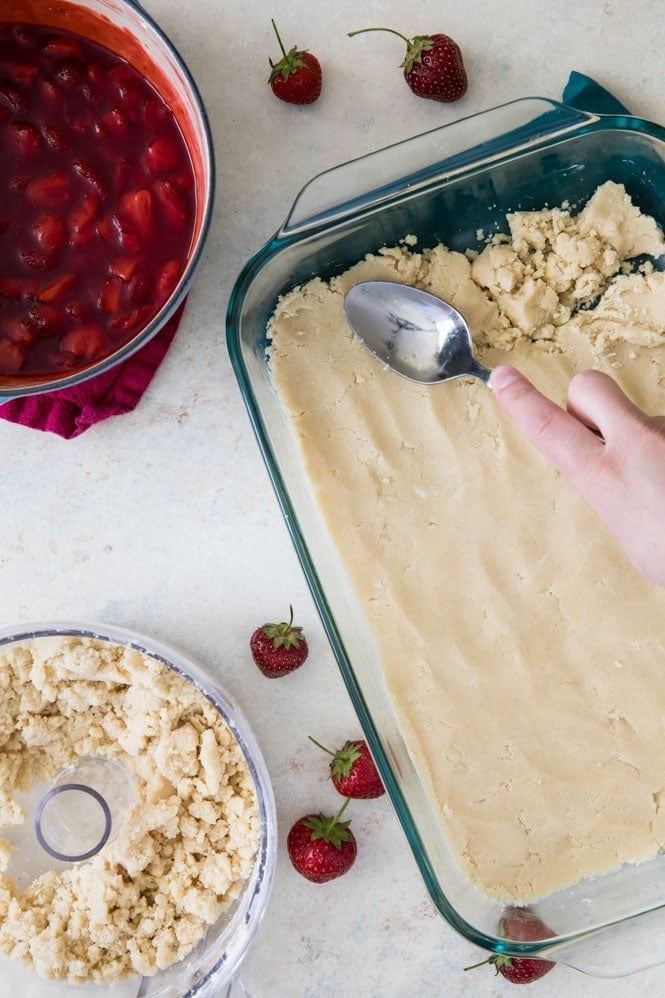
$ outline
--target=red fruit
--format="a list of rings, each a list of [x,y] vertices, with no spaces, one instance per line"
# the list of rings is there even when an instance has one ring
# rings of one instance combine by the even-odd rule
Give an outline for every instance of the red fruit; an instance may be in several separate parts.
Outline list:
[[[130,301],[135,305],[140,305],[146,302],[150,298],[152,289],[152,282],[150,274],[147,268],[139,264],[133,277],[130,283],[129,294]]]
[[[143,108],[143,118],[148,131],[153,132],[159,130],[170,113],[166,105],[160,99],[150,96],[146,98]]]
[[[0,83],[0,100],[4,100],[6,104],[15,114],[26,115],[29,111],[29,102],[20,90],[8,83],[4,81]]]
[[[42,143],[40,136],[36,129],[27,122],[20,121],[13,124],[9,133],[14,141],[15,148],[19,155],[24,158],[34,158],[39,155]]]
[[[0,337],[0,373],[5,374],[15,374],[21,369],[25,361],[25,356],[23,352],[17,344],[4,337]]]
[[[14,318],[7,321],[1,328],[2,334],[8,339],[24,350],[30,349],[34,344],[38,337],[37,331],[33,328],[24,320],[19,320]]]
[[[339,821],[348,803],[348,798],[334,817],[326,816],[320,813],[307,815],[299,819],[290,829],[287,839],[287,850],[294,868],[304,877],[314,883],[323,883],[344,875],[354,863],[357,853],[357,845],[354,835],[349,829],[350,821]]]
[[[71,182],[63,172],[56,172],[47,176],[34,179],[27,184],[26,195],[29,201],[35,205],[52,206],[61,206],[69,200],[71,193]]]
[[[366,741],[362,739],[346,741],[343,747],[334,752],[322,745],[310,736],[312,742],[333,757],[330,766],[331,778],[335,787],[343,797],[358,799],[371,799],[379,797],[386,792],[369,751]]]
[[[468,83],[460,48],[454,40],[445,34],[417,35],[410,40],[400,33],[392,29],[378,28],[369,28],[349,33],[349,37],[371,31],[388,31],[400,37],[408,45],[405,58],[401,65],[404,69],[404,77],[409,87],[417,96],[443,102],[453,102],[463,97],[467,90]]]
[[[37,336],[49,337],[57,334],[61,331],[62,323],[60,314],[56,306],[51,305],[37,304],[31,307],[22,322]]]
[[[67,221],[73,232],[78,235],[88,229],[92,229],[92,223],[96,216],[99,205],[99,200],[94,191],[89,191],[76,206],[69,213],[67,217]],[[76,246],[76,240],[72,240]]]
[[[72,354],[81,359],[90,360],[104,351],[106,345],[101,325],[91,324],[68,332],[61,338],[60,347],[62,351]]]
[[[81,48],[77,41],[71,38],[64,36],[53,36],[48,42],[45,47],[45,51],[51,55],[63,57],[81,55]]]
[[[59,250],[62,246],[64,242],[66,234],[66,229],[63,221],[56,215],[45,214],[38,217],[34,224],[34,233],[38,243],[44,249],[51,252]]]
[[[166,173],[174,169],[178,164],[179,159],[178,150],[174,147],[173,143],[163,136],[157,136],[149,145],[145,154],[144,160],[148,171],[154,175]]]
[[[51,253],[32,250],[27,248],[20,250],[20,255],[21,259],[26,266],[31,269],[43,272],[52,270],[54,261]]]
[[[509,940],[521,942],[537,942],[551,937],[555,934],[528,908],[516,906],[508,906],[498,924],[498,935]],[[487,964],[494,965],[496,974],[501,974],[505,979],[514,984],[528,984],[543,977],[554,968],[555,963],[548,960],[529,957],[516,957],[503,954],[495,954],[486,960],[465,969],[467,970]]]
[[[286,102],[301,105],[314,103],[320,95],[322,86],[322,71],[318,59],[308,51],[298,50],[295,46],[286,52],[274,21],[272,23],[283,56],[276,64],[269,59],[271,71],[268,81],[274,94],[280,99]]]
[[[121,108],[115,107],[103,115],[95,125],[95,128],[98,134],[107,135],[113,135],[124,134],[128,127],[128,122],[126,117]]]
[[[154,185],[155,194],[159,203],[159,207],[168,225],[180,228],[184,225],[187,219],[187,209],[181,195],[178,190],[170,180],[157,180]]]
[[[51,124],[46,123],[42,125],[42,134],[48,145],[55,150],[62,151],[67,148],[67,139],[63,132]]]
[[[38,291],[36,296],[38,301],[44,303],[51,303],[65,296],[74,286],[76,279],[74,275],[68,274],[43,287]]]
[[[109,194],[106,185],[95,169],[91,165],[88,161],[81,159],[75,159],[72,164],[74,169],[78,175],[92,186],[103,199]]]
[[[29,279],[13,278],[4,278],[0,276],[0,296],[8,298],[14,301],[20,301],[31,297],[35,292],[35,282]]]
[[[4,60],[2,66],[3,75],[7,74],[15,81],[31,83],[39,73],[39,66],[32,62],[18,57],[14,60]]]
[[[175,288],[181,273],[182,267],[178,260],[171,260],[165,264],[158,278],[157,285],[157,297],[161,300],[165,301]]]
[[[289,622],[282,622],[278,624],[268,623],[254,631],[250,639],[250,648],[254,661],[263,674],[270,678],[275,678],[288,674],[301,666],[306,660],[308,653],[308,645],[300,627],[293,625],[293,611],[291,606]]]
[[[153,226],[153,200],[151,192],[145,188],[125,193],[120,201],[120,209],[123,220],[127,221],[141,235],[148,237],[152,234]]]
[[[144,326],[154,311],[149,305],[136,308],[124,314],[113,317],[110,321],[109,326],[115,331],[127,331]]]
[[[85,65],[80,59],[74,58],[63,58],[54,64],[53,73],[53,77],[57,83],[68,89],[73,89],[79,86],[85,75]]]
[[[111,261],[110,270],[113,275],[119,277],[123,282],[128,283],[131,279],[139,263],[138,259],[133,257],[117,256]]]
[[[98,304],[99,310],[103,313],[113,315],[119,311],[121,303],[121,297],[122,287],[119,281],[114,278],[109,278],[102,289],[100,295]]]

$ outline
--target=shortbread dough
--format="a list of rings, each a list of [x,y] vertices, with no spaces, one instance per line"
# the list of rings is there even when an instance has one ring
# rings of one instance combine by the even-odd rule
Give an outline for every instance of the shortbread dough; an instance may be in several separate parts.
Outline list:
[[[0,655],[0,831],[25,820],[14,793],[53,778],[57,770],[83,756],[109,756],[122,762],[133,776],[135,799],[117,835],[93,858],[60,871],[48,870],[21,893],[10,873],[0,873],[0,951],[21,960],[43,977],[75,984],[91,981],[106,983],[136,974],[152,975],[186,956],[239,893],[252,870],[259,840],[260,822],[254,784],[239,743],[214,707],[194,685],[161,662],[130,647],[87,637],[43,637],[13,646]],[[0,838],[0,870],[7,870],[12,858],[8,843]]]
[[[651,857],[665,844],[665,593],[637,575],[593,512],[498,410],[490,390],[470,378],[431,388],[416,385],[391,372],[365,350],[344,321],[343,295],[358,280],[379,279],[417,285],[450,301],[468,318],[481,360],[490,366],[507,361],[520,369],[546,394],[562,404],[571,375],[590,366],[610,373],[637,404],[652,414],[665,412],[665,275],[641,259],[665,253],[662,231],[633,205],[622,186],[607,182],[581,210],[562,208],[508,215],[508,231],[476,253],[452,253],[442,245],[416,252],[412,239],[368,257],[328,283],[317,278],[283,295],[269,324],[269,363],[320,505],[370,627],[404,738],[461,868],[486,895],[525,903],[586,877]]]

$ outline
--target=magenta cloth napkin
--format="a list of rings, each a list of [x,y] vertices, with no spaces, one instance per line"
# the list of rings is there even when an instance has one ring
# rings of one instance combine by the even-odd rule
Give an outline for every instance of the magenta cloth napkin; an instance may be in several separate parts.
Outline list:
[[[125,361],[103,373],[72,387],[38,395],[18,398],[0,405],[0,418],[28,427],[54,433],[66,439],[74,438],[92,426],[110,417],[132,411],[137,405],[168,350],[178,328],[184,307],[184,301],[173,316],[155,336]]]

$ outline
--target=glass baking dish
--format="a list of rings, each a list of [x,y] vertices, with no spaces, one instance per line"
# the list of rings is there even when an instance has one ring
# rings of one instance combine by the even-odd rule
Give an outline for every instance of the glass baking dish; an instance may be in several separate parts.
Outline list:
[[[556,935],[527,943],[506,940],[495,934],[503,906],[479,893],[457,868],[405,745],[382,679],[382,669],[351,585],[328,534],[285,413],[271,381],[266,352],[266,325],[280,295],[316,275],[328,280],[365,256],[414,234],[421,248],[441,242],[453,250],[480,249],[479,238],[506,229],[506,212],[584,203],[603,181],[623,183],[635,204],[665,226],[665,129],[629,115],[598,116],[543,98],[526,98],[477,114],[350,162],[315,177],[298,195],[282,228],[241,270],[233,290],[227,313],[227,340],[230,356],[263,457],[340,670],[374,756],[432,900],[447,922],[471,941],[493,952],[546,957],[598,976],[622,976],[665,961],[665,857],[627,867],[556,892],[531,906]]]

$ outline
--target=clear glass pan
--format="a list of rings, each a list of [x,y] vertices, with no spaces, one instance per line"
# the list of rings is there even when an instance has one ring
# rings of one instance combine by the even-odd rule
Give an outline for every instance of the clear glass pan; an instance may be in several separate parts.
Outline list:
[[[382,671],[352,590],[321,517],[284,411],[273,387],[266,357],[266,325],[280,294],[316,275],[329,279],[363,257],[414,233],[421,248],[441,242],[456,251],[477,247],[478,229],[486,235],[505,228],[506,212],[585,202],[606,179],[623,183],[636,204],[665,226],[665,129],[631,116],[596,116],[539,97],[520,100],[462,120],[343,165],[314,178],[300,193],[280,231],[248,262],[238,277],[227,311],[227,344],[240,388],[280,504],[344,680],[432,900],[445,919],[471,941],[496,952],[544,956],[598,976],[620,976],[665,961],[665,857],[585,881],[543,899],[535,909],[557,935],[550,939],[520,944],[495,935],[501,906],[478,893],[458,870],[408,754],[382,682]]]
[[[88,998],[213,998],[232,993],[242,961],[260,924],[270,896],[275,869],[277,844],[277,823],[274,797],[268,771],[259,747],[245,717],[228,695],[198,664],[153,638],[111,625],[66,622],[48,623],[44,622],[0,630],[0,652],[11,645],[50,635],[76,635],[95,638],[132,647],[162,662],[196,686],[217,710],[234,735],[244,754],[255,785],[261,825],[261,835],[254,869],[242,893],[229,909],[211,926],[205,938],[186,958],[152,977],[135,977],[113,984],[72,986],[42,979],[16,961],[0,955],[0,976],[5,994],[22,989],[31,998],[69,998],[79,994]]]

